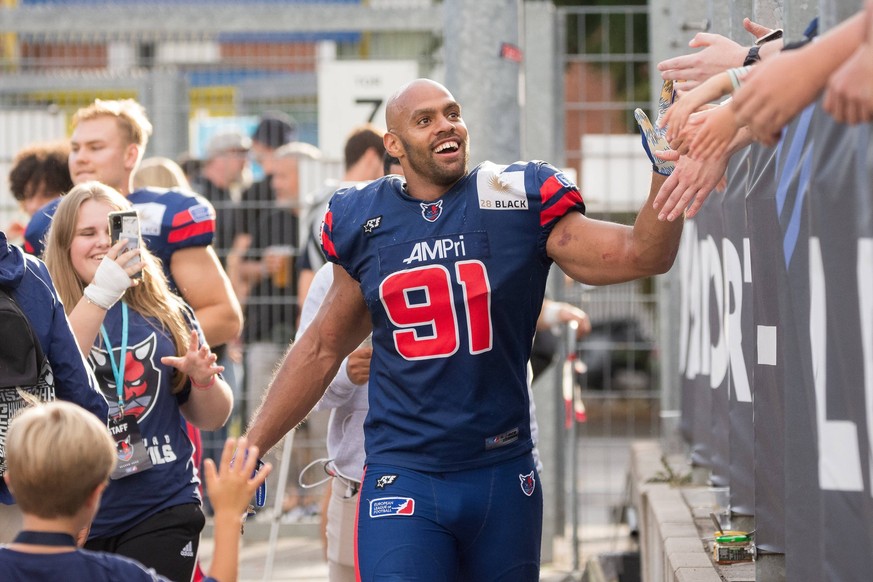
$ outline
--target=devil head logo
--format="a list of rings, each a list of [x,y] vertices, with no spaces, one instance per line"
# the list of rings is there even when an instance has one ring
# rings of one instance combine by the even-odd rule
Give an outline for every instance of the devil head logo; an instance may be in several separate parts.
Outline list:
[[[534,472],[532,471],[525,475],[519,475],[520,482],[522,491],[526,496],[530,497],[534,492],[535,486]]]
[[[126,353],[123,384],[124,415],[133,415],[138,421],[144,419],[152,409],[159,390],[162,371],[154,364],[154,355],[156,347],[156,336],[152,334],[136,346],[129,347]],[[118,398],[113,368],[105,349],[93,347],[89,355],[89,362],[94,369],[99,386],[109,406],[110,415],[118,415]],[[117,364],[121,351],[115,347],[112,351],[112,356]]]
[[[131,437],[129,434],[125,439],[116,443],[118,459],[121,461],[129,461],[133,456],[134,449],[131,443]]]
[[[441,215],[443,200],[438,200],[440,201],[429,203],[420,203],[423,218],[429,222],[435,222]]]

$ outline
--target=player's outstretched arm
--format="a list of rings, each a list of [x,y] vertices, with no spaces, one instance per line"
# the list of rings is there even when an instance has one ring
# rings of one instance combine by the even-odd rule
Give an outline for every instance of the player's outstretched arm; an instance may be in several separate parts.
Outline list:
[[[556,224],[547,241],[547,253],[567,275],[576,280],[590,285],[601,285],[623,282],[646,276],[663,273],[671,268],[677,252],[683,221],[668,222],[658,220],[657,213],[652,206],[652,201],[667,177],[653,171],[649,195],[632,227],[609,222],[591,219],[579,213],[571,213],[565,216]]]
[[[832,71],[844,63],[864,40],[864,13],[858,13],[823,35],[818,40],[795,50],[785,51],[752,67],[743,84],[734,94],[731,103],[735,110],[737,119],[741,125],[748,125],[755,139],[772,146],[778,141],[782,128],[795,116],[816,99],[824,88]]]
[[[235,582],[238,576],[238,564],[239,542],[244,513],[257,488],[264,482],[271,471],[271,465],[267,462],[256,473],[255,469],[259,453],[257,447],[248,447],[246,438],[235,439],[231,438],[226,441],[218,468],[212,459],[204,460],[204,471],[207,493],[214,511],[214,549],[212,563],[209,569],[209,576],[221,582]]]
[[[329,383],[335,377],[341,361],[371,332],[371,324],[366,305],[359,286],[342,267],[334,266],[334,280],[310,326],[286,354],[271,383],[248,431],[249,442],[265,451],[269,450],[290,430],[302,421],[320,399]]]

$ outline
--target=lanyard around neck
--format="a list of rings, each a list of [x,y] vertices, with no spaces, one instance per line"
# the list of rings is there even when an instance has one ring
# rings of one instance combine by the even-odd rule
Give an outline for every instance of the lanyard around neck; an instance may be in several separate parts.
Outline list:
[[[116,389],[118,400],[119,412],[118,416],[123,418],[124,412],[124,378],[128,340],[128,307],[126,303],[121,301],[122,319],[122,331],[119,360],[117,364],[113,356],[112,348],[109,337],[104,325],[102,323],[100,328],[104,343],[107,349],[108,354],[116,384]]]

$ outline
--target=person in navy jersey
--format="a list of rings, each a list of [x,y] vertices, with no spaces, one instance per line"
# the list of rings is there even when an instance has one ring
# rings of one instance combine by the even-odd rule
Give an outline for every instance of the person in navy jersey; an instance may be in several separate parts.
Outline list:
[[[0,547],[0,571],[5,582],[24,582],[58,580],[101,582],[168,581],[154,571],[133,560],[120,556],[80,549],[76,547],[75,535],[89,523],[98,509],[107,480],[117,462],[115,445],[104,424],[77,407],[65,402],[55,402],[27,408],[11,423],[8,440],[10,465],[4,479],[20,498],[25,522],[11,544]],[[237,580],[240,529],[246,505],[256,489],[271,470],[266,466],[254,474],[258,449],[247,447],[246,439],[229,439],[225,444],[219,468],[209,459],[206,464],[206,481],[216,513],[215,553],[206,582]],[[246,462],[233,462],[236,445],[245,454]],[[63,455],[57,454],[57,443],[64,443],[67,449]]]
[[[53,377],[56,398],[77,404],[92,413],[103,422],[107,420],[108,406],[98,391],[94,376],[79,350],[60,299],[45,264],[40,260],[25,253],[18,247],[8,243],[4,232],[0,231],[0,285],[10,293],[28,319],[39,340],[41,348],[50,366]],[[15,501],[2,480],[0,482],[0,543],[9,541],[21,519],[20,510],[14,505]]]
[[[194,448],[186,432],[184,420],[203,430],[215,430],[225,424],[233,405],[232,394],[189,306],[171,290],[154,256],[145,248],[124,251],[124,240],[111,245],[107,213],[132,207],[120,193],[96,181],[75,185],[58,206],[46,246],[45,261],[63,301],[80,349],[87,355],[102,394],[109,405],[109,430],[115,441],[119,459],[91,528],[85,548],[121,554],[135,559],[172,580],[190,580],[194,568],[204,519],[198,487],[200,481],[193,460]]]
[[[172,288],[177,290],[196,313],[210,346],[217,348],[238,336],[242,326],[242,311],[228,278],[212,246],[215,229],[215,211],[207,200],[189,191],[148,188],[133,190],[133,174],[142,161],[152,129],[142,106],[132,99],[116,100],[98,100],[77,111],[73,118],[69,169],[74,184],[97,180],[119,191],[139,210],[143,238],[149,250],[160,259]],[[24,233],[27,245],[37,257],[41,255],[59,200],[54,200],[34,214]]]
[[[357,568],[360,579],[497,580],[538,581],[542,520],[542,494],[533,458],[526,368],[552,262],[575,280],[598,286],[666,272],[675,258],[683,225],[660,221],[648,202],[631,227],[587,218],[578,188],[564,175],[546,162],[483,163],[468,172],[468,134],[459,105],[444,85],[422,78],[400,88],[387,103],[385,149],[399,159],[406,179],[390,175],[357,189],[335,193],[324,219],[322,247],[334,267],[334,281],[310,327],[289,350],[248,433],[249,441],[265,451],[306,416],[337,372],[340,362],[372,331],[374,347],[369,378],[369,410],[365,426],[366,465],[358,504]],[[650,200],[666,178],[654,171],[649,196]]]

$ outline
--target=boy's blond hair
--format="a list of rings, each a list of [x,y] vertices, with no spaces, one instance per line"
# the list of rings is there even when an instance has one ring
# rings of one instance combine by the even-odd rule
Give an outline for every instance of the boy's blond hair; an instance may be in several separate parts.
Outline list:
[[[10,424],[6,441],[7,477],[14,496],[23,513],[46,519],[74,516],[81,509],[96,487],[107,480],[117,461],[116,447],[107,429],[93,414],[78,406],[62,400],[26,408]]]

